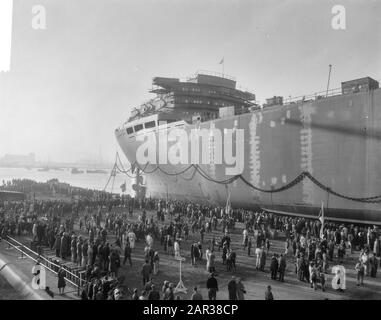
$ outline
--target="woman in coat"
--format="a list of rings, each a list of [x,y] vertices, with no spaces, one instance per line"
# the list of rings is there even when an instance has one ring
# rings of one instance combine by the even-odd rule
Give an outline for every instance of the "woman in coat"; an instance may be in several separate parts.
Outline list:
[[[87,254],[88,258],[88,265],[93,265],[93,259],[94,261],[93,256],[93,245],[91,242],[88,246]]]
[[[62,295],[64,294],[64,290],[66,285],[65,276],[65,272],[63,268],[61,266],[57,274],[58,278],[58,284],[59,294]]]
[[[159,271],[159,262],[160,260],[159,255],[157,250],[154,254],[153,260],[154,266],[154,276],[155,274],[156,276]]]
[[[207,262],[206,265],[206,271],[209,272],[210,272],[210,260],[211,252],[209,248],[206,251],[205,257]]]
[[[56,237],[54,245],[55,250],[56,254],[56,257],[60,257],[61,255],[61,236],[58,234]]]
[[[120,258],[118,253],[113,250],[112,251],[110,255],[110,260],[109,269],[111,277],[115,277],[115,279],[118,275],[118,270],[120,266]]]
[[[262,248],[260,259],[260,270],[263,271],[264,271],[265,266],[266,262],[266,253],[263,247]]]

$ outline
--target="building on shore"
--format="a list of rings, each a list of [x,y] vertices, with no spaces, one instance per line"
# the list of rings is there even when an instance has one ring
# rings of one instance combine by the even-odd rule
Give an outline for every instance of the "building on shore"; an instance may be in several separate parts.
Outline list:
[[[3,166],[32,166],[36,164],[35,155],[34,153],[30,153],[25,155],[5,154],[1,159],[0,157],[0,165]]]

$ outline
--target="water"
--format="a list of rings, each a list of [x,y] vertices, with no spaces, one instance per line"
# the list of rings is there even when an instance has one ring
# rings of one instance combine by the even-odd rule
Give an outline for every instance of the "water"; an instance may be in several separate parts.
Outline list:
[[[39,182],[44,182],[55,178],[62,182],[70,184],[71,186],[85,188],[99,190],[103,190],[110,176],[111,169],[106,169],[107,174],[97,173],[86,173],[86,169],[79,169],[85,172],[81,174],[72,174],[70,169],[56,170],[40,171],[36,168],[27,169],[25,168],[0,168],[0,186],[3,180],[8,181],[14,179],[30,179]],[[133,183],[129,177],[121,173],[116,175],[113,190],[114,193],[122,193],[120,186],[126,182],[126,195],[131,193]],[[111,192],[112,188],[112,182],[113,178],[111,178],[106,191]]]

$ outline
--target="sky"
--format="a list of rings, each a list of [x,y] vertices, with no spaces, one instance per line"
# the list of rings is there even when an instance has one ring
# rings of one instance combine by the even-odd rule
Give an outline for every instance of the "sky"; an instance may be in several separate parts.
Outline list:
[[[114,129],[127,120],[131,107],[137,106],[152,96],[148,91],[154,76],[163,76],[184,78],[193,74],[198,70],[222,71],[220,61],[224,57],[225,73],[235,77],[239,85],[255,93],[259,102],[274,95],[298,96],[325,90],[327,85],[328,65],[332,63],[331,88],[340,87],[340,82],[366,76],[381,80],[381,0],[332,1],[318,0],[139,0],[14,0],[13,10],[11,60],[10,71],[0,73],[0,158],[4,153],[23,154],[34,152],[38,160],[70,162],[85,158],[101,159],[113,162],[118,147],[114,135]],[[345,30],[332,29],[332,7],[339,4],[345,7]],[[37,5],[43,5],[46,15],[46,29],[34,29],[32,23],[35,16],[32,8]],[[0,52],[4,53],[6,48],[0,34]]]

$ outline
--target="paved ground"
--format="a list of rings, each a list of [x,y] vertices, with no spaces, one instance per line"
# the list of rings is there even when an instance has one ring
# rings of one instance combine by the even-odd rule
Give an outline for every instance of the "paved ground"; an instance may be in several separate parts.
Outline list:
[[[217,295],[217,299],[228,299],[227,284],[232,275],[241,277],[246,288],[247,293],[244,299],[264,299],[265,288],[271,284],[273,291],[274,299],[294,300],[349,299],[381,299],[381,279],[365,277],[364,287],[356,287],[356,276],[354,268],[358,255],[358,251],[345,259],[344,264],[346,271],[347,279],[345,292],[337,292],[331,288],[332,274],[327,275],[326,280],[327,290],[323,293],[319,288],[316,292],[306,283],[298,281],[294,272],[294,262],[292,257],[287,257],[287,266],[285,278],[285,282],[281,283],[270,279],[269,268],[270,258],[273,252],[284,253],[284,240],[281,235],[276,239],[271,241],[271,246],[266,265],[265,272],[255,270],[255,256],[248,257],[247,252],[242,250],[241,246],[242,238],[242,230],[238,223],[236,231],[231,234],[232,246],[237,253],[237,273],[226,272],[226,268],[222,263],[221,252],[216,251],[216,269],[219,274],[217,278],[220,290]],[[182,243],[181,255],[187,260],[182,263],[182,279],[188,290],[187,294],[178,293],[182,299],[189,299],[192,293],[193,286],[197,285],[204,298],[207,298],[206,281],[208,277],[205,259],[198,267],[193,267],[190,262],[190,250],[191,240],[199,237],[197,233],[194,235],[190,234],[190,239]],[[177,285],[179,279],[179,262],[175,260],[173,256],[165,253],[159,241],[155,241],[153,249],[159,251],[160,259],[160,273],[154,277],[154,282],[160,289],[165,279]],[[138,241],[132,254],[133,266],[122,266],[119,273],[125,276],[125,284],[131,289],[135,287],[141,290],[142,286],[140,271],[144,258],[143,251],[145,244]],[[220,236],[222,231],[218,230],[206,235],[203,247],[203,255],[205,255],[206,243],[213,235]],[[55,289],[57,279],[53,277],[51,288]],[[110,244],[114,241],[115,236],[109,235]],[[148,212],[148,216],[152,215],[156,216],[155,212]],[[46,251],[46,255],[53,255],[52,251]],[[138,212],[134,212],[134,221],[137,217]],[[76,298],[73,293],[72,298]]]
[[[17,293],[17,292],[14,288],[10,286],[6,279],[2,276],[0,274],[0,300],[23,300],[23,297]]]

